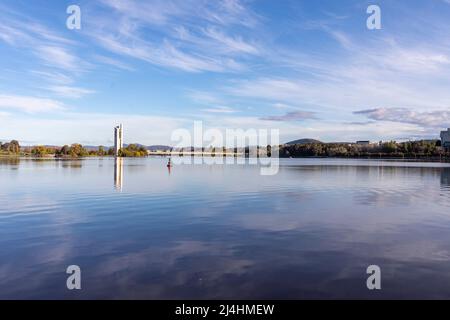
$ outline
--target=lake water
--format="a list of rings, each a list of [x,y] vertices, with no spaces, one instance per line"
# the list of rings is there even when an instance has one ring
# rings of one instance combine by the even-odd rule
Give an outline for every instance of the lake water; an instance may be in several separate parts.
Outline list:
[[[383,161],[320,159],[282,159],[279,173],[274,176],[262,176],[258,167],[253,165],[179,165],[168,171],[164,158],[124,159],[122,163],[106,158],[69,161],[0,160],[0,298],[108,299],[112,298],[163,299],[217,299],[400,298],[450,298],[450,164]],[[66,289],[66,267],[78,264],[82,271],[82,291]],[[380,265],[382,277],[382,290],[370,292],[366,286],[368,265]]]

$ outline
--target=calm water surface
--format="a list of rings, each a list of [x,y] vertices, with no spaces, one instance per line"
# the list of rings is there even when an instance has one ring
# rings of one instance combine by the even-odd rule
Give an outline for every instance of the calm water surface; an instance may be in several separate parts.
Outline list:
[[[90,159],[75,161],[0,160],[0,298],[47,298],[70,299],[119,298],[157,299],[304,298],[450,298],[450,165],[437,164],[355,160],[283,159],[277,176],[261,176],[258,167],[250,165],[177,165],[168,173],[165,159],[143,159],[125,159],[117,164],[114,159]],[[382,272],[382,290],[375,292],[366,289],[366,267],[372,264],[380,265]],[[66,267],[72,264],[80,265],[82,272],[82,291],[66,290]]]

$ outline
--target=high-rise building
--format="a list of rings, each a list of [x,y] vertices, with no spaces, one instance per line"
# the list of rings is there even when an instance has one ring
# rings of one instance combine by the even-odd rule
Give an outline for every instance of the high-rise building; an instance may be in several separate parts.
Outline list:
[[[119,152],[123,147],[123,127],[121,123],[120,125],[115,127],[114,130],[114,150],[116,158],[118,155],[119,157]]]
[[[441,131],[440,138],[441,136],[441,143],[442,147],[447,148],[445,149],[450,149],[450,128],[446,130],[448,131]]]

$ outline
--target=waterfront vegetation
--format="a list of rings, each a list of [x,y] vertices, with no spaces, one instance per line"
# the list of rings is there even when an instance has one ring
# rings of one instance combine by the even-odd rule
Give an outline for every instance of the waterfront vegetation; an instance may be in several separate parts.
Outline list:
[[[20,153],[20,145],[18,141],[17,140],[13,140],[8,143],[4,143],[0,142],[0,155],[16,155]]]
[[[119,151],[119,155],[122,157],[143,157],[148,155],[147,151],[145,147],[135,144],[131,144],[124,148],[123,148]]]
[[[440,147],[440,140],[422,140],[420,141],[397,142],[393,141],[370,144],[340,143],[325,143],[317,142],[281,145],[279,151],[279,156],[283,158],[318,157],[375,158],[428,159],[439,159],[450,160],[450,151]],[[52,146],[43,146],[21,147],[17,139],[6,143],[0,143],[0,156],[29,156],[41,158],[70,158],[93,157],[114,156],[114,149],[102,146],[96,147],[85,147],[77,143],[60,147]],[[124,157],[143,157],[148,155],[146,147],[136,144],[130,144],[119,151],[119,156]],[[236,149],[232,149],[228,150],[220,148],[211,148],[210,153],[217,156],[229,153],[236,153]],[[270,157],[271,149],[269,145],[266,152]],[[264,154],[266,150],[261,147],[259,153]],[[246,148],[245,155],[248,155],[248,148]],[[200,154],[206,150],[201,149]],[[191,151],[195,150],[191,147]]]
[[[85,147],[78,143],[75,143],[71,145],[65,145],[61,147],[53,146],[47,146],[39,145],[41,146],[20,147],[19,143],[15,140],[8,143],[0,143],[0,155],[13,157],[22,156],[29,156],[39,158],[70,158],[93,157],[114,156],[114,148],[107,148],[103,146],[95,147]],[[147,152],[144,147],[141,147],[134,144],[131,144],[120,150],[119,154],[122,157],[139,157],[146,156]]]
[[[441,147],[439,140],[422,140],[420,141],[411,141],[398,143],[394,141],[369,144],[331,143],[312,143],[288,145],[283,145],[280,149],[280,157],[338,157],[361,158],[406,158],[410,159],[421,158],[441,158],[450,159],[450,153]]]

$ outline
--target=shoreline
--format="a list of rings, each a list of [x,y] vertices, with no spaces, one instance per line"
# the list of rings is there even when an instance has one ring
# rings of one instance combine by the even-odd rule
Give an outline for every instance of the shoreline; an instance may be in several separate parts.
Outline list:
[[[363,156],[358,157],[352,156],[345,157],[339,156],[311,156],[289,157],[280,157],[277,159],[319,159],[317,160],[325,159],[348,160],[360,160],[383,161],[415,162],[450,163],[450,158],[428,157],[395,157]],[[34,160],[63,161],[85,160],[92,159],[114,159],[117,157],[111,156],[96,156],[74,157],[39,157],[28,155],[16,155],[12,154],[10,155],[0,154],[0,159]],[[127,158],[134,159],[145,158],[178,157],[201,157],[216,158],[243,157],[242,153],[238,155],[234,154],[222,155],[222,154],[213,156],[210,154],[200,155],[202,154],[184,155],[172,154],[174,155],[166,154],[151,154],[147,156],[135,157],[119,157],[122,158]],[[244,157],[245,159],[249,159],[249,157]],[[266,158],[265,156],[260,158]]]

